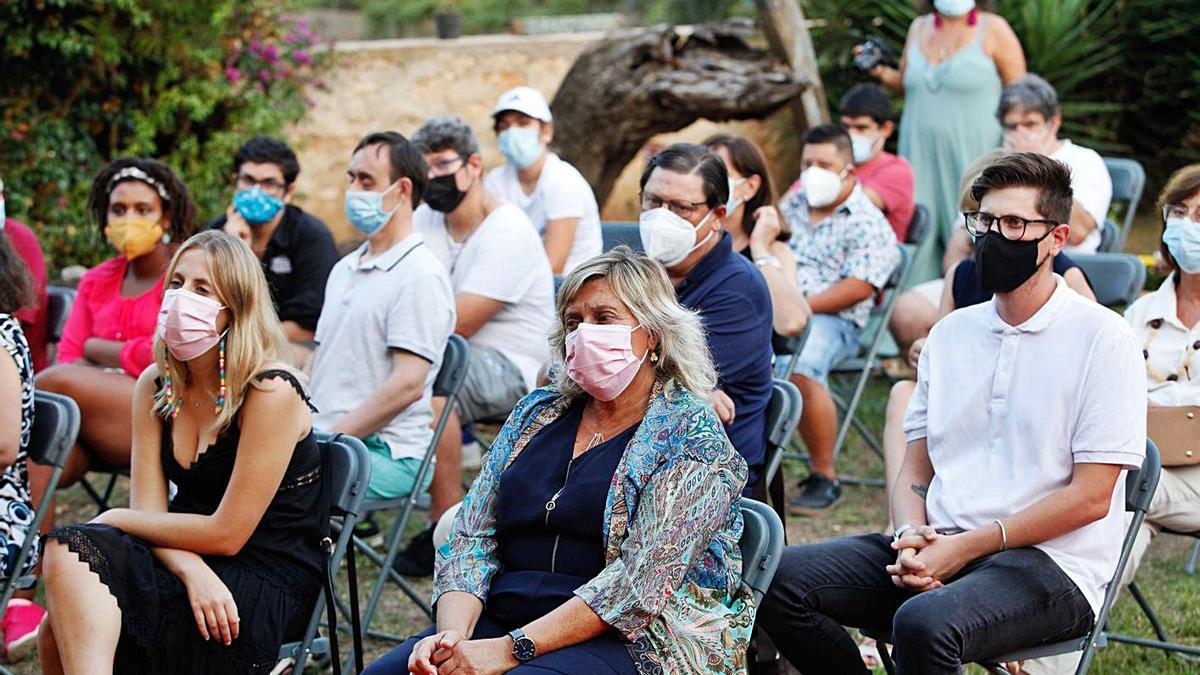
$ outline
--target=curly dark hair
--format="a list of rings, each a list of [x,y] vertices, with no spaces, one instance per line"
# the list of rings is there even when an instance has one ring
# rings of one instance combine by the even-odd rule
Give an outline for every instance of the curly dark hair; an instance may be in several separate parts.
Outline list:
[[[137,168],[157,184],[149,186],[162,196],[162,192],[167,193],[162,205],[164,218],[169,224],[168,230],[174,241],[183,241],[196,231],[197,209],[184,184],[167,165],[153,159],[125,157],[116,160],[104,167],[95,178],[89,196],[88,207],[102,235],[105,230],[111,192],[118,184],[128,181],[146,182],[132,176],[113,179],[124,169]]]
[[[0,233],[0,313],[10,314],[32,305],[35,300],[32,280],[26,265],[16,252],[9,242],[8,237]]]

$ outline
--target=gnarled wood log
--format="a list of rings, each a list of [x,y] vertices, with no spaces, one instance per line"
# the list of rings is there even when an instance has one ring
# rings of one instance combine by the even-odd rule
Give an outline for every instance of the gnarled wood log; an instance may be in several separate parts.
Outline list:
[[[754,31],[752,22],[743,19],[717,24],[705,24],[686,35],[669,25],[620,31],[597,42],[581,54],[563,80],[551,105],[557,129],[556,148],[562,157],[576,166],[591,184],[602,206],[622,170],[653,135],[679,130],[702,118],[717,121],[765,117],[797,97],[811,84],[764,51],[752,47],[745,41]]]

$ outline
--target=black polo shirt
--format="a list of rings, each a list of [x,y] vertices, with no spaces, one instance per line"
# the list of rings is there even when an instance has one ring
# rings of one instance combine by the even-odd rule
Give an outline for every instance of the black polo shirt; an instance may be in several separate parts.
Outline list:
[[[339,258],[334,240],[328,228],[323,222],[294,205],[286,205],[284,215],[268,243],[261,261],[275,307],[280,321],[293,321],[302,328],[315,331],[323,304],[326,284],[330,271]],[[220,229],[225,225],[226,217],[222,215],[208,225],[210,229]]]
[[[728,232],[722,232],[720,241],[696,266],[676,289],[678,301],[685,307],[699,313],[705,329],[708,345],[718,374],[718,387],[728,395],[735,405],[735,419],[725,428],[733,446],[747,461],[750,470],[745,494],[752,490],[765,461],[766,410],[772,393],[772,307],[769,292],[763,276],[753,264],[732,250],[732,239]]]

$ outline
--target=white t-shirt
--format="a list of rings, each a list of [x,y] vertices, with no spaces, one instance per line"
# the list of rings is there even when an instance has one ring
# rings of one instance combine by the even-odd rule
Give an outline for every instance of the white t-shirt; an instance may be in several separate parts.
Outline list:
[[[1138,469],[1144,456],[1146,424],[1146,379],[1141,347],[1127,323],[1119,315],[1074,293],[1056,274],[1057,289],[1035,316],[1019,326],[1009,326],[998,314],[994,300],[954,311],[934,326],[919,359],[917,387],[908,407],[904,428],[907,442],[926,437],[934,474],[926,499],[927,522],[935,527],[973,529],[1013,515],[1070,484],[1075,463],[1115,464]],[[1064,571],[1097,612],[1117,561],[1124,532],[1124,471],[1113,490],[1108,515],[1077,530],[1037,545]]]
[[[390,447],[392,459],[423,458],[432,436],[432,386],[439,370],[446,343],[455,326],[455,306],[450,281],[443,266],[416,234],[411,234],[382,254],[364,263],[360,261],[367,249],[366,243],[334,265],[326,284],[325,300],[314,338],[319,345],[313,364],[311,386],[313,403],[319,412],[314,415],[314,426],[326,429],[374,395],[392,373],[392,349],[410,352],[430,363],[422,396],[390,420],[377,434]]]
[[[1200,406],[1200,322],[1188,329],[1178,318],[1176,289],[1173,274],[1163,282],[1159,289],[1137,300],[1126,310],[1125,317],[1145,349],[1149,404],[1157,406]]]
[[[525,212],[539,234],[544,236],[548,222],[568,218],[578,218],[572,247],[562,271],[564,276],[581,263],[601,253],[603,247],[598,206],[592,188],[576,168],[553,153],[548,153],[533,193],[526,194],[520,184],[516,167],[506,164],[490,172],[485,179],[484,187]]]
[[[463,243],[453,242],[446,228],[444,215],[422,203],[414,213],[414,229],[450,273],[450,280],[455,294],[469,293],[504,302],[504,307],[468,339],[469,345],[491,348],[501,352],[519,368],[529,391],[535,387],[537,374],[550,355],[547,337],[553,321],[554,289],[550,266],[540,238],[523,212],[514,205],[504,204],[494,210]]]
[[[1061,142],[1060,148],[1050,156],[1063,163],[1071,169],[1072,178],[1071,182],[1074,198],[1095,221],[1096,226],[1079,245],[1065,247],[1064,251],[1069,255],[1092,253],[1096,252],[1101,242],[1101,230],[1106,219],[1112,198],[1112,186],[1111,177],[1101,156],[1094,150],[1073,144],[1068,138]]]

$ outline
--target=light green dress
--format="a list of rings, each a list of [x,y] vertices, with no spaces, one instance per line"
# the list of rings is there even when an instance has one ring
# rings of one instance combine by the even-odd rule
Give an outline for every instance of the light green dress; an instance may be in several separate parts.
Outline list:
[[[994,62],[983,50],[986,16],[980,16],[975,38],[948,59],[936,65],[928,63],[916,39],[909,44],[904,78],[905,105],[900,124],[899,153],[912,164],[915,182],[915,201],[930,209],[933,219],[935,241],[918,254],[911,282],[916,283],[942,277],[941,262],[945,247],[958,217],[958,186],[962,172],[980,155],[999,146],[1002,139],[1002,130],[995,116],[1002,88],[1001,78]],[[920,20],[934,21],[932,13]]]

